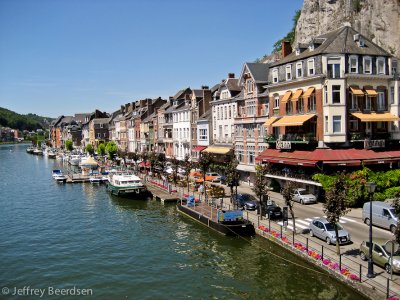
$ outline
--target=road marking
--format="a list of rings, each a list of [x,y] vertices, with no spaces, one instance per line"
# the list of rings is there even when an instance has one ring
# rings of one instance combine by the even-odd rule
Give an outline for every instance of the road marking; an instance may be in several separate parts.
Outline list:
[[[299,220],[296,220],[296,227],[303,228],[301,229],[306,229],[309,227],[307,226],[306,226],[299,224],[298,223]],[[294,230],[293,229],[293,223],[291,219],[290,221],[289,219],[287,228]],[[279,224],[277,225],[279,225],[283,226],[283,222],[281,221],[277,223]]]
[[[308,218],[304,219],[310,222],[314,221],[312,220],[314,219]]]
[[[357,223],[357,221],[347,218],[343,217],[339,218],[349,222]]]
[[[296,223],[298,223],[299,222],[308,226],[310,223],[311,222],[307,222],[300,219],[296,219]]]

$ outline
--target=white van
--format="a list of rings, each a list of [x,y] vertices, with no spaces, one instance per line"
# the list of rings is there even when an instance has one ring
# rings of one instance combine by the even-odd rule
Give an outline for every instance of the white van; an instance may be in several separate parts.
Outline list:
[[[372,201],[372,224],[376,226],[388,229],[393,233],[395,232],[397,225],[398,220],[393,206],[388,203],[379,201]],[[369,225],[370,219],[370,202],[366,202],[363,207],[362,218],[365,224]]]

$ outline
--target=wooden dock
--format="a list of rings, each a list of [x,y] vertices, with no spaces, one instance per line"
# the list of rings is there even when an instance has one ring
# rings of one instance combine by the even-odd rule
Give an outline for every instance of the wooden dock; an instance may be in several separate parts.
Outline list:
[[[174,192],[175,193],[169,193],[163,189],[157,187],[153,185],[148,183],[146,186],[148,190],[152,193],[154,201],[155,200],[157,200],[162,202],[163,203],[175,203],[180,200],[180,198],[178,194]]]

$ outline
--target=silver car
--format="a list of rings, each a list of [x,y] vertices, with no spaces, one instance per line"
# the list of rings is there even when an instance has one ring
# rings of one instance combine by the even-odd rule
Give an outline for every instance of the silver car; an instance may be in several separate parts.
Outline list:
[[[336,236],[334,226],[334,224],[330,223],[324,218],[317,218],[312,221],[309,226],[309,230],[310,236],[314,236],[326,241],[327,244],[336,244]],[[343,244],[351,242],[350,234],[339,224],[337,224],[338,228],[338,232],[339,244]]]
[[[302,204],[316,203],[317,201],[316,196],[306,191],[306,189],[302,188],[298,188],[293,191],[293,195],[292,196],[294,201],[299,202]]]

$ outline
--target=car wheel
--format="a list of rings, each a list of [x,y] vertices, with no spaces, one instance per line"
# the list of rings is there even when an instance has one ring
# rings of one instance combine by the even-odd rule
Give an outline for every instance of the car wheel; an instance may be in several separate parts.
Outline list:
[[[314,235],[313,231],[311,229],[309,233],[312,238]]]
[[[368,225],[369,225],[370,221],[369,218],[365,218],[364,223]]]
[[[300,202],[303,206],[304,204],[304,202],[301,198]]]
[[[396,226],[395,225],[391,225],[390,228],[390,230],[394,235],[396,231]]]
[[[367,258],[364,252],[363,253],[361,250],[360,255],[361,260],[366,261],[367,261]]]
[[[328,236],[326,239],[326,242],[329,246],[331,244],[331,240]]]
[[[385,267],[386,272],[390,274],[391,272],[391,265],[390,264],[386,264]]]

